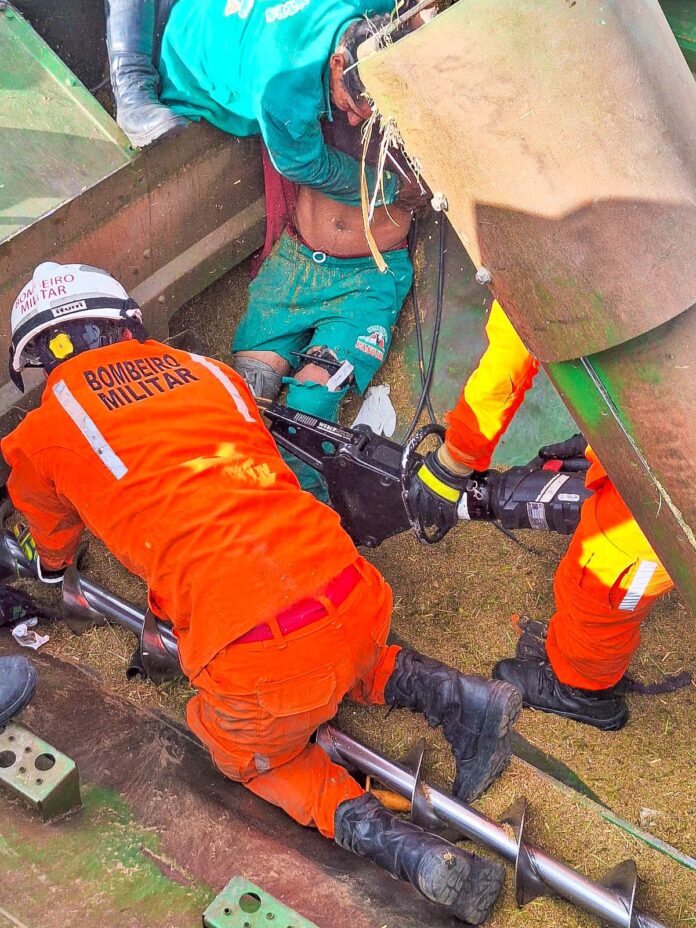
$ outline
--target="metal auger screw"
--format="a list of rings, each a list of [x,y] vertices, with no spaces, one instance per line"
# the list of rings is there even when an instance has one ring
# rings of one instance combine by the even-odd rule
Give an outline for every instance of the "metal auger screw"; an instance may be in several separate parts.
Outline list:
[[[491,283],[493,278],[489,270],[484,267],[480,267],[477,271],[475,277],[476,281],[481,285],[486,285]]]

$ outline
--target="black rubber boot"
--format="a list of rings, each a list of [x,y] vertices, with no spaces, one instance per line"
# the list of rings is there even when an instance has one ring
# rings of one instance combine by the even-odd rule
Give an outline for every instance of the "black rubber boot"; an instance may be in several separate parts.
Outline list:
[[[507,659],[497,663],[493,671],[493,676],[516,687],[522,695],[524,706],[562,716],[604,730],[617,730],[623,727],[628,719],[629,713],[621,683],[608,689],[592,691],[577,688],[561,683],[556,676],[549,660],[527,659]]]
[[[424,714],[431,727],[440,725],[452,749],[457,767],[453,789],[454,795],[468,803],[481,794],[505,769],[511,753],[510,731],[522,708],[520,693],[512,686],[475,675],[466,675],[440,662],[404,648],[397,657],[395,669],[385,688],[385,700],[388,705],[407,708]]]
[[[367,794],[340,804],[335,814],[335,840],[342,847],[370,860],[399,880],[408,882],[430,901],[445,907],[452,915],[470,924],[477,925],[485,921],[497,899],[504,882],[505,868],[497,861],[477,857],[409,822],[399,819],[385,808],[373,795]]]
[[[158,98],[159,76],[153,62],[155,34],[156,0],[105,0],[107,28],[107,45],[109,56],[112,87],[116,103],[117,122],[135,146],[144,147],[161,138],[177,134],[187,127],[189,121],[161,103]]]
[[[24,709],[31,699],[35,690],[37,679],[37,673],[32,664],[25,658],[21,656],[0,657],[0,726],[4,724]]]

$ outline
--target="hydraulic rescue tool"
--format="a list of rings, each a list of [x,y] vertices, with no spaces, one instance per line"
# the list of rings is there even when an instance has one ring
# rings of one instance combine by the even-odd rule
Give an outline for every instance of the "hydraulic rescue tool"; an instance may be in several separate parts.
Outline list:
[[[332,505],[340,516],[344,528],[356,544],[374,548],[390,537],[411,529],[423,543],[435,543],[443,538],[446,530],[429,535],[409,506],[409,486],[423,459],[417,449],[428,436],[435,435],[442,439],[445,430],[440,426],[428,425],[418,430],[404,446],[376,434],[367,426],[348,428],[275,403],[260,403],[275,442],[324,475]],[[504,471],[490,470],[472,473],[458,508],[460,521],[497,521],[504,529],[535,529],[570,534],[577,528],[582,504],[592,493],[585,488],[584,477],[588,464],[584,457],[555,462],[537,458],[527,464]]]
[[[515,865],[516,902],[521,906],[541,895],[557,895],[618,928],[667,928],[663,923],[640,911],[634,906],[637,878],[635,862],[629,860],[622,862],[601,882],[592,881],[559,860],[527,843],[524,837],[525,798],[520,798],[503,817],[500,825],[472,807],[421,781],[420,772],[423,751],[421,746],[415,756],[403,762],[394,761],[331,726],[322,726],[317,735],[318,743],[339,763],[372,778],[410,801],[412,819],[427,830],[439,831],[445,825]],[[66,572],[61,586],[67,622],[77,633],[95,625],[111,622],[125,627],[138,636],[140,668],[156,682],[180,673],[177,645],[171,626],[156,619],[150,611],[144,611],[99,587],[71,566]],[[4,530],[0,535],[0,578],[37,577],[35,567],[29,562],[12,534]],[[514,838],[503,827],[503,823],[512,828]]]

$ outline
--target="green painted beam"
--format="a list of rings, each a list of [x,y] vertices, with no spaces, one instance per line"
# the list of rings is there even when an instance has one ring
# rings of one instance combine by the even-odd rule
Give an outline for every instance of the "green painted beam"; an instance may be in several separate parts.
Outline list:
[[[21,16],[8,5],[0,11],[0,182],[0,242],[10,238],[129,162],[135,156],[126,138],[103,108]]]
[[[660,0],[660,4],[691,70],[696,74],[696,4],[691,0]]]

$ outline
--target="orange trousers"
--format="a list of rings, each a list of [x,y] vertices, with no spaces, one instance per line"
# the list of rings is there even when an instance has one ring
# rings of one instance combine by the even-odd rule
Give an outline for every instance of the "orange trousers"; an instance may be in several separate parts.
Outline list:
[[[608,477],[599,480],[594,495],[583,504],[579,525],[555,575],[554,590],[556,609],[549,626],[546,649],[555,673],[563,683],[589,690],[598,690],[612,686],[621,679],[640,643],[640,626],[647,617],[656,598],[671,589],[672,582],[651,546]]]
[[[345,769],[333,763],[322,749],[309,741],[316,728],[334,716],[344,695],[359,703],[384,704],[384,688],[392,673],[399,647],[386,645],[392,605],[391,589],[376,569],[361,558],[355,563],[362,577],[344,602],[336,606],[323,597],[317,597],[327,611],[327,617],[283,637],[261,642],[226,646],[191,682],[199,691],[188,704],[187,716],[190,729],[207,746],[217,767],[229,778],[243,783],[251,792],[280,807],[302,825],[315,825],[326,837],[334,837],[334,814],[340,802],[360,796],[363,790]]]

